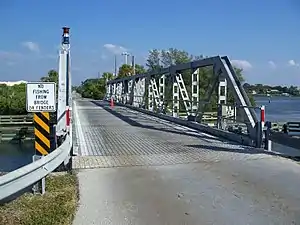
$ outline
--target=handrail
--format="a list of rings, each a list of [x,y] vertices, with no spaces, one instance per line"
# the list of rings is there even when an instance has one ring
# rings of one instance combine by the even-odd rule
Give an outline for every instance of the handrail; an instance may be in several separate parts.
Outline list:
[[[56,169],[56,168],[60,166],[63,161],[68,157],[71,150],[71,138],[68,134],[65,141],[55,150],[49,154],[34,162],[20,168],[0,177],[0,201],[7,198],[32,185],[36,183]]]

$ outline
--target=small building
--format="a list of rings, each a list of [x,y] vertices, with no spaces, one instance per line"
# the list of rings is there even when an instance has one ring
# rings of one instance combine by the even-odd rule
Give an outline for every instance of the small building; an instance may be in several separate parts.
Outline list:
[[[276,89],[272,89],[268,92],[271,93],[276,94],[280,93],[280,91]]]

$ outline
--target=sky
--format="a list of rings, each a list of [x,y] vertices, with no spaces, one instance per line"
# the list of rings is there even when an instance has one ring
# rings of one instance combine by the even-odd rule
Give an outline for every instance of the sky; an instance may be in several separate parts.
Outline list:
[[[124,50],[135,56],[137,64],[145,64],[148,52],[152,49],[166,49],[171,47],[185,50],[194,55],[219,56],[227,55],[233,64],[244,69],[244,75],[248,83],[260,83],[274,85],[300,85],[300,3],[295,0],[274,0],[270,1],[252,0],[216,0],[212,1],[196,0],[175,1],[167,0],[153,0],[149,1],[141,0],[91,0],[87,1],[55,0],[48,1],[34,0],[0,0],[0,81],[16,81],[20,80],[37,81],[41,77],[46,75],[49,70],[58,68],[58,53],[63,26],[70,27],[71,56],[73,84],[78,84],[88,78],[96,77],[106,71],[114,72],[114,53],[118,56],[118,64],[124,63],[124,57],[120,55]]]

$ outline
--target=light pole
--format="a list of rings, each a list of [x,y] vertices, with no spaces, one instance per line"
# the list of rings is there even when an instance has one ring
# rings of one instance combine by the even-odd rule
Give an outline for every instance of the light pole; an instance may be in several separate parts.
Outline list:
[[[128,56],[131,55],[127,52],[123,52],[121,55],[125,57],[125,63],[127,66],[128,60]]]
[[[114,58],[114,75],[116,78],[117,74],[117,55],[115,55]]]
[[[132,56],[132,62],[131,60],[132,63],[133,75],[135,75],[135,58],[133,54]]]

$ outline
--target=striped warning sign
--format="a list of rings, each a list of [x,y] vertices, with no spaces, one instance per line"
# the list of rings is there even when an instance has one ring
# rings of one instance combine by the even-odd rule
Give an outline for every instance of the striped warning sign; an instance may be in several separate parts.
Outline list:
[[[34,114],[34,121],[35,129],[34,127],[35,140],[35,144],[36,154],[39,155],[47,155],[50,151],[50,116],[49,112],[39,112]]]

